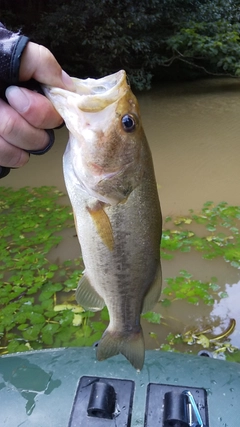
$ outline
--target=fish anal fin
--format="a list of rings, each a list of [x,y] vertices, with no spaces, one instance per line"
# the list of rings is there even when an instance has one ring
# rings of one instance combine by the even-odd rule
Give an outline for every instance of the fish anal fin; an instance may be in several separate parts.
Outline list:
[[[107,329],[104,333],[101,339],[98,344],[96,351],[98,360],[101,361],[109,358],[120,353],[124,355],[129,361],[135,369],[140,370],[142,369],[144,363],[145,353],[145,348],[143,334],[141,326],[139,326],[135,332],[132,330],[130,335],[129,332],[113,332]]]
[[[145,313],[151,310],[158,301],[160,297],[161,293],[162,282],[162,278],[161,265],[159,264],[154,280],[144,299],[142,311],[142,313]]]
[[[92,311],[98,311],[102,309],[105,305],[105,303],[103,299],[95,290],[91,285],[86,275],[83,275],[79,282],[78,287],[75,294],[77,303],[82,306],[84,309]]]
[[[111,223],[108,216],[103,207],[102,203],[98,202],[94,207],[87,207],[87,209],[95,225],[98,234],[102,240],[105,245],[107,246],[110,251],[112,251],[114,247],[114,240],[112,228]]]

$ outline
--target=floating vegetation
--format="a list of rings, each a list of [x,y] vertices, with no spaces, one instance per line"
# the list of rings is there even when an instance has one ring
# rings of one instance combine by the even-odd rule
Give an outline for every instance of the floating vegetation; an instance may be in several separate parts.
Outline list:
[[[160,349],[166,351],[177,351],[178,345],[186,344],[190,346],[195,346],[196,352],[206,348],[212,355],[212,357],[217,358],[226,359],[230,361],[234,361],[240,363],[240,350],[225,339],[234,332],[236,325],[235,319],[230,319],[229,327],[222,333],[217,336],[209,335],[212,331],[211,326],[205,330],[189,330],[181,334],[179,333],[177,334],[169,333],[166,340],[166,343],[159,345]],[[157,340],[156,334],[153,334],[152,338]]]
[[[188,216],[175,218],[167,217],[165,221],[162,239],[161,252],[161,259],[172,260],[177,253],[187,253],[193,251],[200,252],[203,259],[210,260],[220,257],[234,268],[240,269],[240,237],[239,230],[240,210],[240,206],[229,206],[226,202],[222,202],[215,206],[213,202],[206,202],[203,207],[200,213],[197,214],[191,209]],[[197,305],[201,302],[207,305],[213,305],[215,301],[228,297],[227,293],[220,290],[217,277],[212,277],[207,281],[197,280],[192,274],[185,270],[180,270],[179,275],[175,277],[170,277],[165,279],[166,285],[163,289],[161,303],[166,308],[178,300],[183,300],[188,303]],[[231,324],[235,327],[229,329],[229,333],[224,335],[217,340],[208,338],[204,333],[190,333],[190,338],[186,333],[168,334],[166,342],[158,345],[162,350],[171,351],[176,351],[179,345],[195,345],[195,352],[199,352],[200,348],[209,348],[217,358],[218,354],[223,354],[227,359],[240,362],[240,350],[232,345],[226,340],[231,333],[235,330],[236,324],[235,319],[231,319]],[[156,333],[152,333],[152,338],[157,342],[158,339]]]
[[[0,319],[0,354],[53,347],[74,346],[88,346],[99,340],[106,327],[109,315],[105,307],[96,320],[96,315],[83,309],[76,304],[74,294],[83,267],[81,258],[52,263],[48,258],[49,252],[58,246],[62,238],[60,232],[71,226],[75,234],[71,209],[61,202],[63,194],[53,187],[25,188],[15,191],[10,188],[0,187]],[[198,215],[191,210],[188,216],[175,218],[167,217],[165,221],[162,240],[161,255],[164,260],[173,259],[175,254],[197,251],[206,261],[219,257],[236,269],[240,269],[240,237],[239,232],[240,206],[229,206],[225,201],[215,206],[212,202],[206,202]],[[183,269],[176,276],[166,278],[161,299],[161,306],[169,307],[180,300],[192,305],[206,304],[211,307],[216,300],[227,298],[226,292],[221,292],[217,277],[211,277],[207,280],[196,279],[190,272]],[[231,345],[228,339],[229,334],[223,335],[221,339],[215,340],[203,331],[190,330],[189,334],[182,331],[176,334],[169,333],[164,343],[159,343],[156,332],[150,332],[150,336],[156,343],[156,347],[169,351],[178,351],[179,344],[185,345],[185,352],[190,344],[196,353],[202,348],[207,348],[217,355],[223,353],[231,360],[240,361],[240,351]],[[159,313],[149,312],[142,316],[149,324],[158,325],[165,321]]]
[[[161,255],[163,259],[173,259],[173,251],[188,252],[192,250],[201,251],[204,259],[211,259],[222,256],[225,261],[230,263],[234,268],[240,268],[240,236],[239,232],[240,206],[230,206],[225,202],[221,202],[216,206],[211,202],[206,202],[203,207],[201,212],[197,214],[192,210],[189,211],[189,216],[185,217],[181,217],[174,219],[167,217],[165,222],[166,226],[163,232],[161,249]],[[198,234],[193,229],[198,225]],[[171,223],[171,228],[166,225]],[[199,230],[199,225],[203,230]]]
[[[76,304],[73,293],[82,272],[82,263],[80,259],[54,264],[47,259],[48,252],[58,245],[61,239],[59,232],[68,227],[73,227],[72,213],[69,207],[60,205],[59,200],[64,195],[54,188],[47,187],[39,188],[23,188],[14,192],[11,188],[0,188],[0,251],[1,255],[0,264],[0,354],[53,347],[90,345],[99,339],[105,327],[101,322],[91,322],[92,313],[86,312]]]

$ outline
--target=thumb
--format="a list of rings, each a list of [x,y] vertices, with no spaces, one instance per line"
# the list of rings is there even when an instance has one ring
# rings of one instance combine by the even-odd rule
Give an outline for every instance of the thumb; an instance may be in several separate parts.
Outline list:
[[[24,50],[22,55],[21,60],[19,75],[19,81],[26,81],[32,78],[43,84],[45,84],[58,87],[72,91],[74,91],[75,87],[73,82],[69,75],[63,70],[53,55],[48,49],[41,45],[36,44],[32,42],[29,42]]]

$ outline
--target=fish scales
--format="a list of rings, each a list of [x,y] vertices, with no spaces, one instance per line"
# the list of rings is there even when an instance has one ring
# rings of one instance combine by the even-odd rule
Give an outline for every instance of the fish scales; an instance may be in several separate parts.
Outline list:
[[[60,90],[61,101],[58,96],[58,90],[54,88],[45,88],[46,94],[63,117],[70,132],[70,139],[64,155],[63,163],[66,186],[73,208],[76,228],[80,244],[85,267],[84,276],[80,281],[76,294],[77,301],[85,308],[95,311],[101,309],[106,304],[109,312],[110,322],[99,343],[96,351],[98,360],[102,360],[121,352],[136,369],[142,369],[144,361],[144,341],[140,321],[141,312],[151,309],[159,298],[161,289],[160,242],[161,238],[161,213],[151,154],[141,123],[137,101],[126,82],[125,72],[122,71],[113,75],[97,80],[77,80],[77,110],[73,100],[69,100],[70,95]],[[80,90],[82,82],[86,86],[89,81],[90,100],[80,98],[87,98]],[[98,83],[103,86],[104,103],[98,93],[94,104],[95,88]],[[110,92],[117,86],[117,93],[108,95],[111,101],[107,104],[108,81],[113,82]],[[134,128],[130,131],[123,126],[123,118],[130,124],[134,121]],[[99,108],[99,119],[95,110]],[[91,117],[91,108],[95,109]]]

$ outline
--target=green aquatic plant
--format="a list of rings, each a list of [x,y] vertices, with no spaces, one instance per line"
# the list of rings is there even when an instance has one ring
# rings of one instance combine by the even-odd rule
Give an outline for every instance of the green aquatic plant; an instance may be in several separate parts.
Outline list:
[[[170,333],[168,334],[164,343],[159,344],[157,335],[152,333],[152,336],[158,344],[158,346],[161,350],[166,351],[179,352],[184,347],[185,353],[197,353],[201,350],[206,350],[211,353],[214,358],[226,359],[230,361],[240,362],[240,350],[232,345],[227,339],[228,335],[229,335],[235,330],[236,324],[234,319],[230,319],[230,324],[228,328],[223,333],[218,336],[208,335],[212,333],[211,327],[204,330],[199,330],[195,329],[189,330],[183,333],[175,333],[177,334]],[[194,347],[194,351],[186,349],[188,345]]]
[[[196,214],[192,209],[187,217],[179,217],[174,219],[167,217],[165,221],[165,226],[163,232],[161,250],[161,255],[163,259],[173,259],[173,251],[188,252],[195,250],[203,253],[203,259],[211,259],[222,256],[225,261],[230,263],[233,267],[240,268],[240,236],[239,232],[240,206],[229,206],[226,202],[222,202],[215,206],[212,202],[206,202],[203,207],[200,213]],[[196,226],[198,227],[196,232]]]
[[[166,298],[162,300],[162,304],[166,306],[170,305],[175,300],[179,299],[183,299],[192,304],[198,304],[201,299],[205,304],[210,305],[214,304],[214,295],[220,288],[217,284],[217,277],[212,277],[209,282],[203,282],[199,280],[194,279],[192,275],[185,270],[181,270],[178,276],[171,278],[166,278],[165,280],[167,284],[163,289],[162,296],[166,296]],[[217,296],[224,297],[224,293],[221,293]]]
[[[99,340],[110,317],[105,307],[98,316],[86,311],[76,304],[74,294],[83,267],[81,258],[70,260],[51,262],[48,254],[55,249],[62,239],[61,232],[70,226],[75,234],[71,209],[63,203],[64,195],[54,187],[24,188],[15,191],[10,188],[0,187],[0,354],[53,347],[90,345]],[[240,208],[236,206],[230,206],[223,202],[214,207],[213,202],[207,202],[200,213],[189,212],[189,216],[172,219],[168,216],[165,220],[161,252],[163,259],[172,259],[174,254],[184,252],[197,251],[206,259],[221,257],[235,268],[240,268],[240,243],[239,230]],[[213,277],[204,281],[197,279],[188,271],[182,269],[177,276],[166,278],[161,301],[162,306],[174,306],[177,300],[196,305],[201,303],[212,305],[214,300],[227,297],[226,293],[220,291],[217,278]],[[178,346],[184,346],[186,352],[188,345],[181,333],[168,335],[165,342],[161,344],[156,332],[150,332],[150,336],[154,339],[158,348],[170,351],[178,351]],[[159,325],[165,321],[159,313],[149,312],[142,316],[146,323]],[[224,351],[231,360],[239,361],[239,353],[226,343],[214,350],[219,352]],[[198,350],[207,340],[198,341]]]
[[[47,257],[48,253],[57,246],[62,238],[59,232],[68,227],[73,227],[72,213],[69,207],[59,203],[63,194],[56,189],[48,187],[34,188],[25,188],[15,191],[10,188],[0,187],[0,251],[1,255],[0,264],[0,354],[12,352],[70,345],[75,346],[90,345],[100,338],[104,325],[100,327],[99,322],[91,322],[92,313],[86,312],[74,302],[73,291],[82,272],[82,264],[81,259],[55,263],[50,262]]]
[[[240,236],[239,232],[240,210],[240,206],[229,206],[226,202],[222,202],[216,205],[210,201],[205,203],[201,211],[197,214],[192,210],[189,211],[189,215],[175,218],[166,217],[164,225],[161,248],[161,259],[170,260],[180,253],[187,253],[195,251],[201,254],[203,259],[210,260],[216,258],[222,258],[223,262],[228,262],[232,267],[240,269]],[[177,276],[166,278],[162,294],[161,304],[166,307],[171,306],[174,310],[174,304],[177,300],[181,300],[188,304],[193,304],[198,305],[201,303],[208,305],[213,305],[215,301],[228,297],[227,292],[221,291],[216,277],[211,277],[208,281],[204,281],[194,278],[192,274],[185,270],[181,270]],[[215,355],[223,354],[229,360],[240,362],[240,350],[232,346],[228,341],[220,342],[210,341],[203,335],[195,342],[196,346],[193,351],[197,352],[208,344]],[[171,331],[163,343],[160,344],[156,333],[150,333],[150,335],[155,341],[158,347],[167,351],[179,351],[179,348],[183,349],[188,352],[187,346],[189,344],[180,332],[173,334]],[[152,314],[151,319],[155,319]]]

